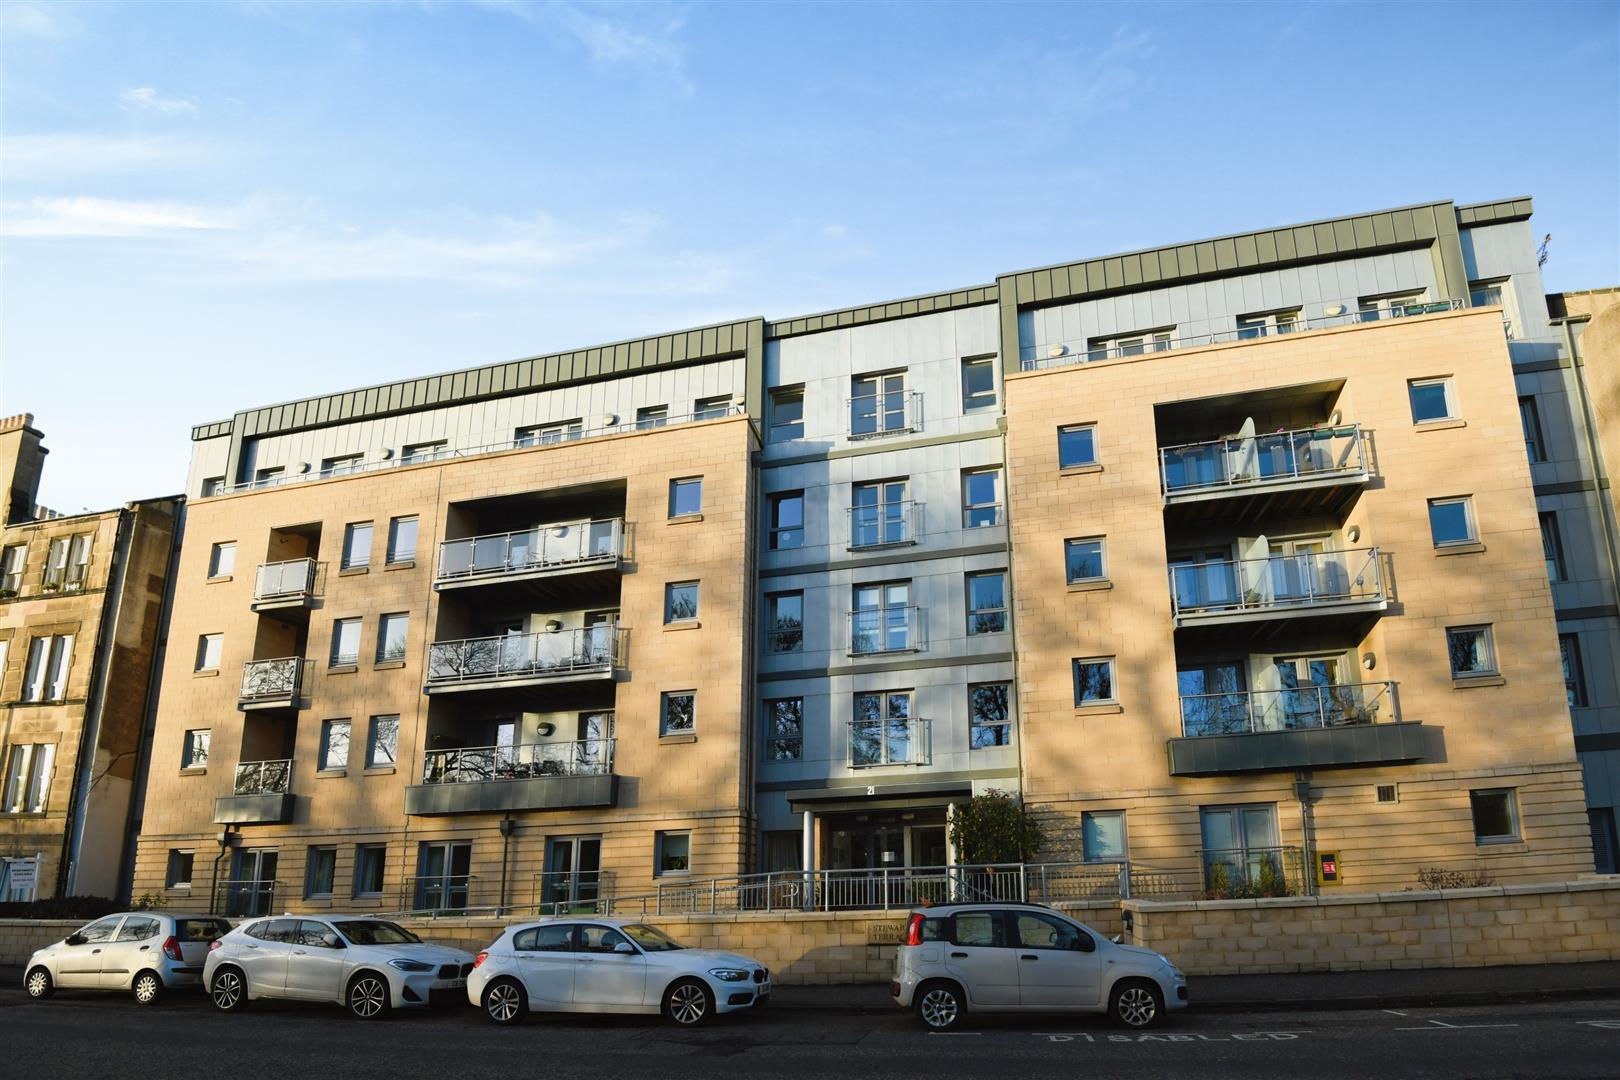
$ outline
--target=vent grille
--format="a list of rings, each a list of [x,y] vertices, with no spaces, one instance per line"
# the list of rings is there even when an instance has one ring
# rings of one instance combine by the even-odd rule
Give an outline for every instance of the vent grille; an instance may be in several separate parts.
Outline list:
[[[1376,801],[1379,803],[1396,803],[1399,801],[1398,796],[1398,788],[1396,784],[1382,784],[1376,786]]]

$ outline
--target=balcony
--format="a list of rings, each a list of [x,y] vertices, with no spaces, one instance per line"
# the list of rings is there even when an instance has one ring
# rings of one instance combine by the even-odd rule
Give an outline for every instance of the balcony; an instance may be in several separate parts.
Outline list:
[[[848,399],[850,421],[849,438],[853,440],[864,440],[912,432],[921,430],[921,396],[918,391],[896,391],[859,396]]]
[[[1178,521],[1236,521],[1299,516],[1340,514],[1369,478],[1365,437],[1358,425],[1290,430],[1165,447],[1160,449],[1161,483],[1167,510]]]
[[[295,657],[257,660],[245,662],[238,704],[238,708],[243,711],[298,708],[313,669],[313,662]]]
[[[437,694],[475,691],[493,687],[521,688],[593,680],[611,680],[615,670],[624,667],[628,630],[614,625],[601,625],[577,630],[510,635],[437,642],[430,645],[426,694]]]
[[[915,717],[874,718],[849,721],[849,767],[857,769],[902,765],[921,766],[931,764],[931,720]]]
[[[405,810],[408,815],[420,816],[613,806],[616,795],[616,779],[613,770],[615,740],[609,739],[589,740],[429,751],[424,757],[422,784],[406,788]]]
[[[1390,764],[1415,761],[1424,756],[1424,733],[1419,723],[1402,721],[1396,709],[1392,682],[1374,682],[1358,684],[1314,685],[1285,689],[1182,696],[1181,703],[1183,736],[1169,741],[1170,775],[1190,776]]]
[[[1170,579],[1173,618],[1177,628],[1267,622],[1305,617],[1340,621],[1352,626],[1387,607],[1378,548],[1272,555],[1256,558],[1171,566]]]
[[[291,759],[270,761],[244,762],[236,767],[233,795],[216,798],[213,822],[221,824],[288,824],[293,818],[294,796],[289,792],[293,763]]]
[[[903,500],[849,507],[847,511],[849,528],[848,550],[860,551],[916,544],[920,529],[922,504],[911,500]]]
[[[585,575],[618,572],[625,553],[625,523],[621,517],[536,525],[524,530],[458,539],[441,543],[435,589],[441,591],[489,585],[495,583],[537,583],[559,578],[575,578]],[[573,582],[587,588],[589,583]]]
[[[889,606],[857,609],[848,613],[850,625],[850,656],[862,656],[919,651],[922,646],[921,620],[919,608],[906,606]]]
[[[263,564],[257,568],[251,609],[256,612],[302,610],[313,606],[317,591],[318,564],[314,559],[303,558],[292,560]]]

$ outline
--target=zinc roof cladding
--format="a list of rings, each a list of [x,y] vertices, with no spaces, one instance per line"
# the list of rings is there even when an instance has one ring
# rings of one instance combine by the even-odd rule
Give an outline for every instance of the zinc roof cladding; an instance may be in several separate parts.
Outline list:
[[[999,290],[995,284],[985,284],[942,292],[835,310],[770,322],[767,326],[767,338],[773,340],[831,329],[962,308],[997,303]]]

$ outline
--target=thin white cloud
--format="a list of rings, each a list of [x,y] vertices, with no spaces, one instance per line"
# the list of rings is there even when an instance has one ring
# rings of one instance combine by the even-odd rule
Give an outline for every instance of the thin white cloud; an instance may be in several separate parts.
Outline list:
[[[47,8],[36,4],[12,2],[0,5],[0,36],[18,35],[51,38],[64,38],[77,34],[82,27],[82,23],[66,11],[64,5],[57,4]]]
[[[193,167],[218,155],[215,149],[202,143],[175,137],[54,133],[7,135],[0,143],[0,169],[10,182],[89,175],[105,175],[183,167]]]
[[[196,99],[182,96],[164,96],[156,89],[150,86],[125,89],[120,96],[126,108],[141,109],[167,115],[196,112],[198,107]]]
[[[70,197],[37,197],[24,203],[7,205],[0,220],[0,234],[17,237],[142,237],[189,231],[231,230],[237,228],[236,217],[232,212],[173,202],[106,199],[86,196]]]
[[[686,19],[684,7],[670,4],[601,4],[558,3],[539,5],[521,0],[474,0],[479,8],[511,15],[535,26],[549,21],[584,46],[592,60],[603,65],[626,66],[656,71],[672,79],[682,94],[691,95],[696,88],[686,72],[685,47],[680,38]]]

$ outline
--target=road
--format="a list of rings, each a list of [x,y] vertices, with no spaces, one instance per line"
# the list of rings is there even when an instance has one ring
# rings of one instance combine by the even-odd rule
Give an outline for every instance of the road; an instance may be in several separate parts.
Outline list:
[[[1181,1013],[1150,1034],[1123,1033],[1096,1017],[984,1019],[964,1034],[930,1035],[902,1012],[867,1014],[776,1008],[724,1019],[696,1032],[679,1031],[646,1017],[535,1017],[514,1028],[496,1028],[475,1011],[456,1008],[404,1013],[370,1024],[352,1020],[338,1007],[258,1002],[243,1015],[216,1014],[200,995],[171,995],[155,1008],[142,1009],[124,996],[68,994],[37,1004],[11,986],[0,990],[4,1077],[142,1080],[218,1080],[223,1075],[314,1080],[337,1075],[349,1080],[546,1075],[551,1078],[756,1076],[866,1078],[1101,1076],[1116,1077],[1310,1077],[1314,1080],[1369,1077],[1613,1077],[1620,1073],[1620,998],[1471,1008],[1222,1014]]]

